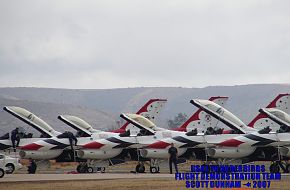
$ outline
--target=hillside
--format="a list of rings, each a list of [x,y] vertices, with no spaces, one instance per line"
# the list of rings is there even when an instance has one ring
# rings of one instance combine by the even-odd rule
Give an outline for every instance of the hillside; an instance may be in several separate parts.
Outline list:
[[[13,105],[23,107],[33,112],[41,117],[55,128],[61,131],[70,129],[55,118],[60,114],[67,114],[76,115],[84,119],[93,125],[96,129],[116,128],[116,121],[121,119],[118,117],[121,112],[136,112],[138,108],[144,104],[150,98],[167,98],[168,101],[157,122],[159,126],[166,127],[166,120],[173,117],[180,112],[190,115],[196,108],[188,102],[191,98],[198,98],[207,99],[211,96],[229,96],[230,98],[225,107],[238,116],[246,123],[257,114],[259,108],[264,107],[279,93],[290,93],[290,85],[284,84],[254,84],[252,85],[226,86],[213,86],[202,88],[157,87],[152,88],[148,87],[113,89],[98,89],[94,90],[78,89],[60,89],[38,88],[0,88],[0,106]],[[12,129],[17,125],[23,125],[23,123],[15,119],[7,113],[2,110],[0,114],[1,135],[5,131]]]

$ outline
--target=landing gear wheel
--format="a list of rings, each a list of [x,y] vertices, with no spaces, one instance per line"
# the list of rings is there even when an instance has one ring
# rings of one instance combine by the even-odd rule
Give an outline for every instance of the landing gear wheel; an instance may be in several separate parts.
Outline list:
[[[5,175],[5,171],[1,168],[0,169],[0,178],[1,178]]]
[[[82,164],[82,163],[78,165],[76,169],[78,173],[86,173],[87,171],[87,165],[86,164]]]
[[[136,167],[135,171],[137,172],[135,173],[144,173],[145,171],[145,166],[141,164],[138,164]]]
[[[15,168],[13,164],[10,163],[6,165],[7,170],[6,171],[7,174],[12,174],[14,172]]]
[[[280,172],[280,168],[278,164],[276,163],[274,163],[270,165],[270,172],[273,173],[279,173]]]
[[[157,173],[157,171],[158,171],[156,167],[150,167],[150,172],[153,173]]]
[[[160,168],[158,167],[150,167],[150,172],[153,173],[159,173]]]
[[[87,167],[87,172],[89,173],[93,173],[94,171],[92,167]]]
[[[286,164],[286,167],[285,165],[287,173],[289,173],[290,171],[290,164]]]
[[[105,173],[106,167],[101,167],[100,169],[101,173]]]

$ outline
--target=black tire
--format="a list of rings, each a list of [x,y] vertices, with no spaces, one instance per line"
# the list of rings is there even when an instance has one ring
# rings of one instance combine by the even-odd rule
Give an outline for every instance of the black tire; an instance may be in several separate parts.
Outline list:
[[[79,164],[76,169],[78,173],[81,173],[81,165]]]
[[[286,172],[289,173],[290,171],[290,164],[286,164]]]
[[[0,178],[1,178],[5,175],[5,171],[1,168],[0,169]]]
[[[100,171],[102,172],[100,173],[105,173],[106,169],[106,167],[101,167]]]
[[[78,173],[86,173],[87,172],[87,168],[86,164],[79,164],[76,169]]]
[[[274,164],[271,164],[269,167],[270,173],[274,173],[274,166],[275,168]]]
[[[93,173],[94,171],[95,170],[91,167],[87,167],[87,173]]]
[[[13,164],[9,163],[7,164],[6,165],[6,169],[7,167],[6,174],[12,174],[15,170],[15,166]]]
[[[136,171],[135,169],[136,173],[144,173],[145,171],[145,166],[140,164],[139,163],[136,167]]]
[[[270,173],[279,173],[280,172],[280,168],[278,164],[274,163],[270,165]]]
[[[157,167],[150,167],[150,172],[153,173],[158,173],[158,171]]]
[[[277,164],[275,167],[275,172],[273,173],[279,173],[280,171],[280,166]]]

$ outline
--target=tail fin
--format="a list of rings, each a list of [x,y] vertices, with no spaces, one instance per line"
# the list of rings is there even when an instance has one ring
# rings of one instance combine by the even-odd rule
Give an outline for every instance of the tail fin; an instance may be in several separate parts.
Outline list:
[[[206,113],[199,108],[185,123],[178,128],[173,129],[173,130],[178,131],[184,131],[184,132],[192,130],[196,128],[197,128],[198,132],[202,132],[205,129],[211,126],[216,126],[217,122],[218,122],[217,120]],[[209,100],[214,102],[222,106],[224,106],[226,102],[228,99],[228,97],[225,97],[218,96],[214,97],[211,97]]]
[[[149,120],[154,122],[154,121],[156,117],[160,112],[160,111],[164,106],[164,104],[168,101],[165,99],[150,99],[140,110],[135,113],[143,116],[149,119]],[[126,131],[126,130],[131,124],[128,122],[126,122],[122,127],[116,130],[110,131],[113,132],[118,133],[122,133]]]
[[[265,113],[259,113],[248,125],[248,126],[256,129],[260,129],[265,127],[266,126],[270,126],[270,128],[279,128],[278,124],[277,124],[269,119]],[[281,110],[285,112],[289,112],[290,106],[290,94],[280,94],[265,108],[276,108]]]

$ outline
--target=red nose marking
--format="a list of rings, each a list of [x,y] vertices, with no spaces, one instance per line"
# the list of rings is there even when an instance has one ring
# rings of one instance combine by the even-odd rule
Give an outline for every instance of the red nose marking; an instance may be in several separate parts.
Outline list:
[[[237,147],[241,144],[245,142],[243,142],[235,139],[230,139],[225,141],[224,141],[218,144],[221,146],[232,147]]]
[[[22,150],[37,150],[43,147],[43,146],[38,144],[32,143],[30,144],[28,144],[21,147]]]
[[[92,149],[99,149],[104,146],[104,144],[94,141],[95,142],[91,142],[82,146],[85,148]]]
[[[161,141],[157,141],[159,142],[156,142],[152,144],[148,145],[148,148],[163,149],[169,146],[171,144]]]

